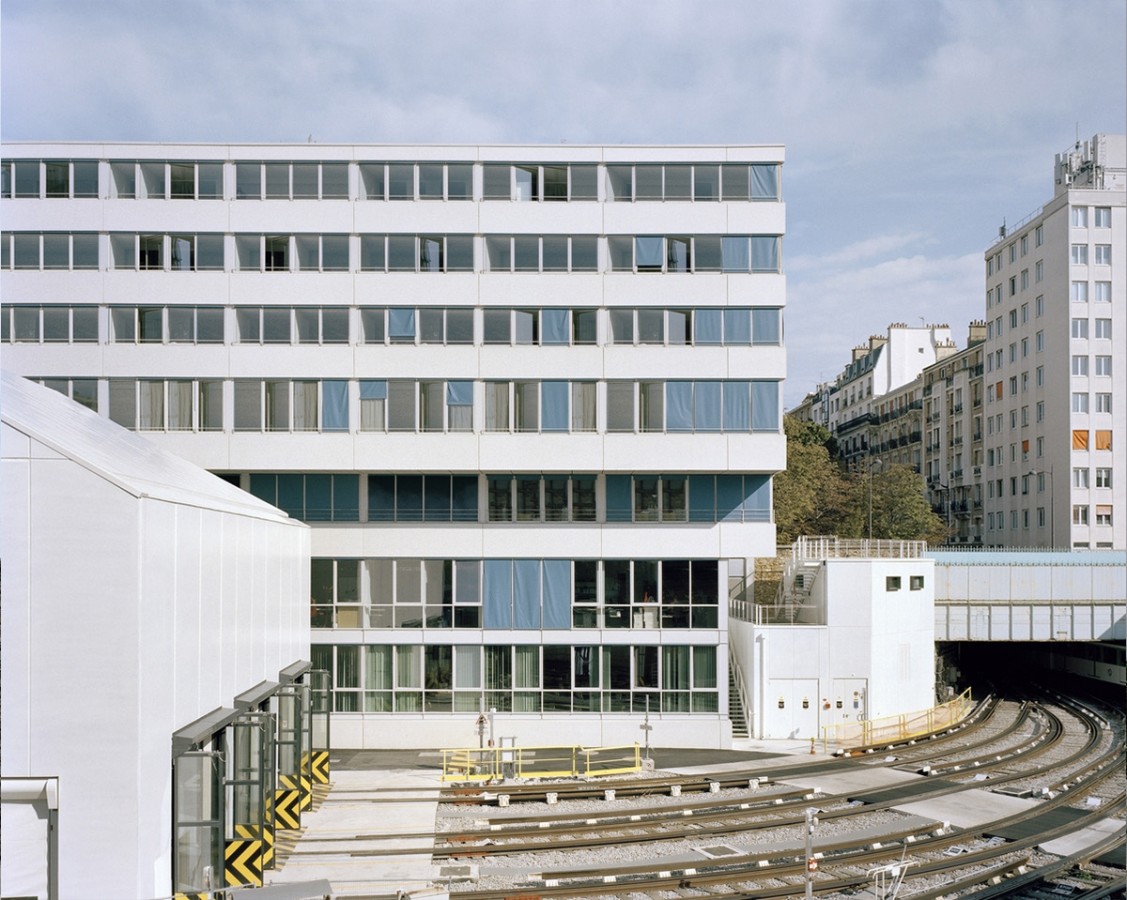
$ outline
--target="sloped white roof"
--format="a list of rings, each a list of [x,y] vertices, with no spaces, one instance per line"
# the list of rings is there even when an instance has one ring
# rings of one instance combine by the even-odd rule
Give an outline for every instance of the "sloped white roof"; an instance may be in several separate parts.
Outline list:
[[[297,526],[306,527],[278,509],[199,467],[165,450],[58,393],[3,370],[0,374],[0,418],[4,423],[138,498],[148,498],[253,517],[292,521]]]

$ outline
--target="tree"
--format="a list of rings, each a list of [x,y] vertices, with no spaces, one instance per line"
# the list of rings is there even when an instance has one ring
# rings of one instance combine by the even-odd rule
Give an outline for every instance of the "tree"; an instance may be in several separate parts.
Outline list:
[[[789,544],[802,535],[842,534],[855,531],[856,510],[850,481],[832,455],[830,446],[833,439],[824,428],[814,423],[804,422],[788,416],[783,422],[787,441],[787,469],[774,478],[774,507],[778,544]]]
[[[915,470],[906,465],[873,466],[873,470],[845,471],[836,458],[836,441],[824,427],[788,416],[783,420],[787,442],[787,469],[774,478],[774,508],[778,544],[789,544],[802,535],[833,535],[856,538],[870,536],[869,511],[871,502],[871,537],[880,539],[925,540],[931,543],[944,543],[949,531],[925,499],[923,481]]]
[[[936,514],[925,497],[923,479],[913,468],[905,465],[893,465],[878,470],[870,476],[866,472],[858,473],[854,484],[863,490],[854,492],[864,502],[867,516],[870,498],[872,513],[872,537],[907,540],[925,540],[931,543],[944,543],[948,537],[948,530],[942,519]],[[868,534],[868,521],[864,526]]]

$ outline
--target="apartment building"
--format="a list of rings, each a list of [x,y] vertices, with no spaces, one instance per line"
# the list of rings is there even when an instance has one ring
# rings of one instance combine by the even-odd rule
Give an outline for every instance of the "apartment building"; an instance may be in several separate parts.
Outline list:
[[[982,464],[984,456],[983,400],[984,394],[983,365],[986,324],[983,319],[970,322],[966,347],[924,370],[921,376],[924,424],[924,473],[932,506],[946,523],[951,544],[982,544],[983,509],[982,492]]]
[[[922,387],[917,380],[926,367],[956,351],[948,325],[926,325],[914,328],[904,323],[892,323],[884,335],[871,335],[868,341],[853,348],[850,361],[833,382],[821,385],[790,412],[800,418],[822,424],[837,439],[840,458],[849,467],[873,465],[876,458],[886,465],[905,464],[922,471]]]
[[[1127,544],[1127,472],[1124,468],[1124,432],[1123,351],[1127,337],[1127,272],[1122,255],[1127,244],[1127,137],[1099,134],[1056,156],[1053,199],[1013,227],[1003,227],[984,257],[986,290],[984,507],[986,543],[1001,546],[1048,546],[1060,548],[1124,548]]]
[[[311,660],[333,676],[335,747],[477,746],[479,714],[492,712],[490,736],[530,743],[633,743],[647,714],[662,745],[726,745],[730,740],[726,602],[742,598],[752,557],[774,553],[770,477],[786,465],[779,396],[785,369],[781,146],[434,146],[81,144],[7,144],[2,169],[3,366],[47,385],[289,512],[311,526]]]

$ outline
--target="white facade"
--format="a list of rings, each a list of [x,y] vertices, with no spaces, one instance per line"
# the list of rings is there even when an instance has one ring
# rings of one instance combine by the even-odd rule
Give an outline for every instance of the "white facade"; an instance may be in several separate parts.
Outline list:
[[[774,552],[769,479],[786,464],[778,392],[784,374],[781,147],[430,146],[21,144],[4,147],[4,364],[79,399],[312,524],[313,663],[335,674],[335,747],[466,745],[480,708],[498,708],[499,731],[526,742],[635,740],[647,704],[667,745],[727,742],[727,598],[741,595],[750,558]]]
[[[58,804],[57,896],[152,897],[169,895],[172,863],[172,734],[308,655],[309,627],[304,585],[308,577],[309,530],[276,510],[49,391],[5,373],[2,383],[2,530],[3,585],[2,708],[5,846],[21,837],[9,829],[28,824],[25,805],[8,803],[10,779],[42,779],[53,782]],[[36,893],[42,867],[25,855],[3,853],[4,894]]]
[[[1003,233],[985,255],[987,337],[985,367],[985,543],[989,545],[1073,548],[1127,548],[1126,400],[1123,391],[1124,346],[1127,342],[1127,267],[1123,258],[1127,237],[1127,137],[1099,134],[1056,158],[1054,196],[1040,211]]]
[[[762,605],[743,620],[734,618],[730,624],[732,651],[738,663],[749,708],[751,734],[758,739],[821,739],[825,727],[923,711],[934,705],[935,580],[933,560],[914,555],[903,558],[835,558],[812,556],[803,560],[785,576],[780,601],[773,607]]]

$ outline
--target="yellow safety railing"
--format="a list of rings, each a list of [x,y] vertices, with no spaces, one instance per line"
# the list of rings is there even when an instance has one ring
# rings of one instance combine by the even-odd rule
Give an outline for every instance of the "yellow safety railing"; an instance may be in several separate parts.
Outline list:
[[[442,780],[467,782],[500,780],[506,778],[535,778],[594,777],[635,772],[642,769],[641,751],[637,743],[614,747],[549,746],[472,748],[443,749],[443,765]]]
[[[926,710],[868,720],[840,723],[823,727],[823,750],[842,745],[861,746],[910,739],[941,730],[960,721],[968,715],[974,705],[969,688],[956,698]]]

